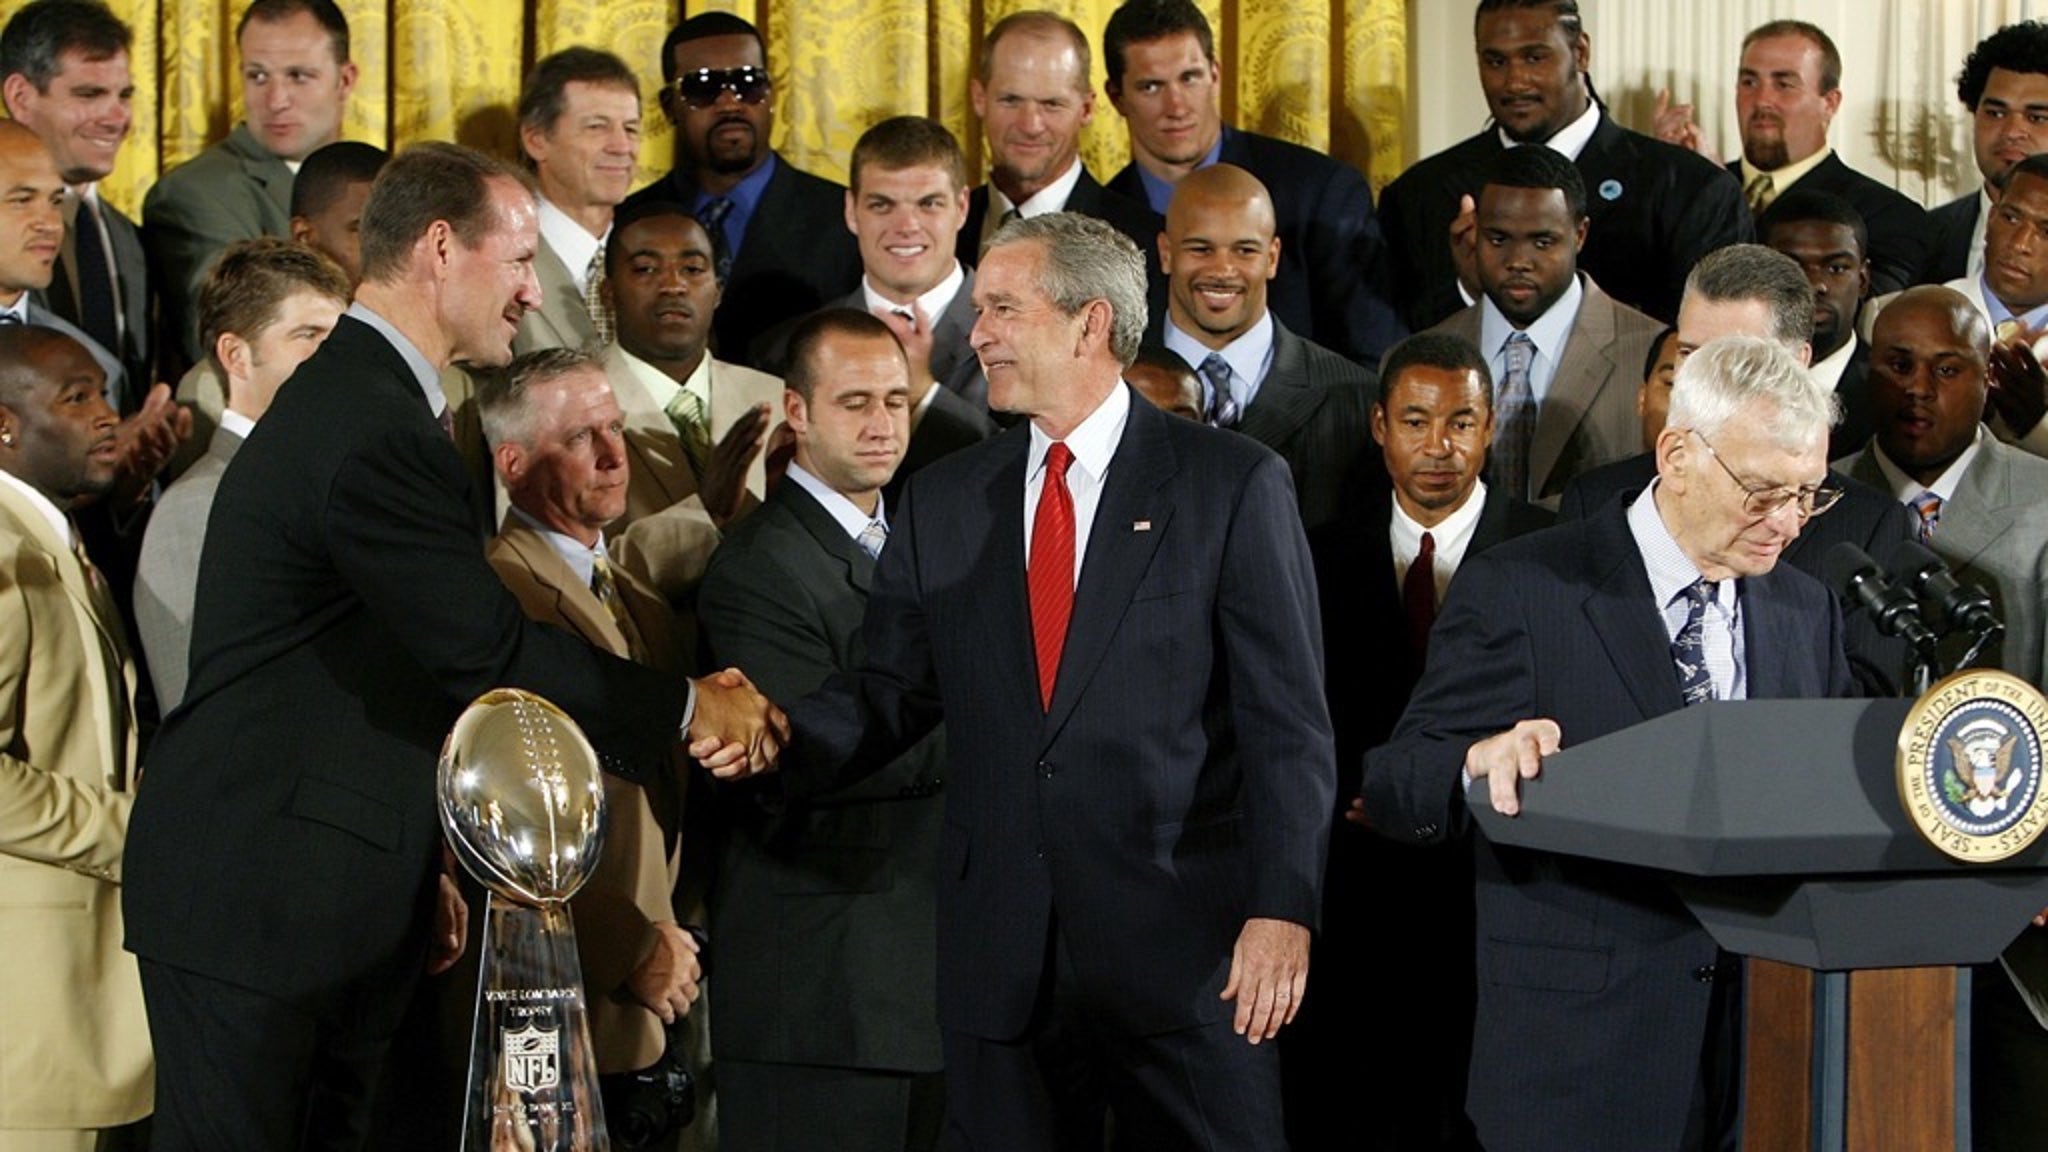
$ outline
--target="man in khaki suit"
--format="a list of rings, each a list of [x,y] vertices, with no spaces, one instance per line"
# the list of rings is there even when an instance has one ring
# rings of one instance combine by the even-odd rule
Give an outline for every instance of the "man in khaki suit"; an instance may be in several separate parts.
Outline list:
[[[117,472],[116,415],[103,398],[104,373],[82,344],[50,328],[10,325],[0,329],[0,1022],[0,1152],[79,1152],[140,1146],[136,1124],[153,1110],[153,1064],[135,959],[123,951],[119,883],[133,787],[133,672],[116,609],[99,574],[82,560],[69,513],[79,501],[109,492]]]
[[[486,555],[529,618],[561,627],[620,657],[682,674],[670,610],[655,591],[606,556],[605,528],[624,513],[628,467],[622,415],[597,360],[585,352],[557,349],[521,355],[507,371],[484,380],[477,399],[496,472],[510,497],[510,508]],[[654,1064],[664,1051],[663,1024],[688,1011],[698,996],[701,974],[695,939],[677,924],[675,890],[681,867],[679,827],[688,777],[678,750],[677,772],[650,774],[642,785],[607,778],[604,788],[611,821],[596,871],[572,901],[599,1071],[605,1074],[634,1072]],[[680,903],[697,904],[700,898],[686,891]]]

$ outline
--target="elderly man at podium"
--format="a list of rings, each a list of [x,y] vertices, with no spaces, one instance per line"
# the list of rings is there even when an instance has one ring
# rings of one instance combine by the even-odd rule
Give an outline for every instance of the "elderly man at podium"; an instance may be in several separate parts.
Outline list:
[[[1850,690],[1838,612],[1817,581],[1776,561],[1786,545],[1840,495],[1825,486],[1827,433],[1836,416],[1835,400],[1776,343],[1738,336],[1706,345],[1681,368],[1655,452],[1658,479],[1633,502],[1495,547],[1462,568],[1434,627],[1429,664],[1391,741],[1367,756],[1363,793],[1372,828],[1398,840],[1426,843],[1468,833],[1471,804],[1514,815],[1521,781],[1539,775],[1545,755],[1708,699],[1841,696]],[[1476,861],[1479,990],[1468,1113],[1491,1152],[1717,1148],[1734,1126],[1741,973],[1654,872],[1496,844],[1480,838]]]

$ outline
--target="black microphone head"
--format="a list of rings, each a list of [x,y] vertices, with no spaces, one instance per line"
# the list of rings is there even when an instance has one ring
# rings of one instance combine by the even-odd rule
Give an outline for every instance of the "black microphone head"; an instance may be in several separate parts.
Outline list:
[[[1886,551],[1885,561],[1892,572],[1910,574],[1909,579],[1913,581],[1923,580],[1930,572],[1946,570],[1946,565],[1939,555],[1917,540],[1908,537],[1893,543]]]
[[[1829,548],[1823,558],[1823,569],[1828,586],[1840,595],[1847,596],[1854,583],[1859,579],[1875,574],[1882,575],[1883,569],[1870,555],[1853,542],[1842,541]]]

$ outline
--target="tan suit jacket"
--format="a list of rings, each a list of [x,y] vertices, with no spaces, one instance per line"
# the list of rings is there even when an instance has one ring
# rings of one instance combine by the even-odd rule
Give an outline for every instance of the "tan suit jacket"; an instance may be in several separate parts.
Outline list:
[[[1555,510],[1565,487],[1575,476],[1603,464],[1638,454],[1641,450],[1641,423],[1634,405],[1649,347],[1664,326],[1658,321],[1617,301],[1581,272],[1582,301],[1537,416],[1529,451],[1529,491],[1510,494]],[[1479,346],[1482,304],[1474,303],[1437,325],[1437,329],[1457,335]],[[1491,362],[1495,349],[1478,349]]]
[[[600,1072],[629,1072],[650,1066],[662,1053],[665,1041],[660,1019],[625,992],[624,981],[655,947],[654,922],[677,919],[672,900],[680,869],[680,821],[688,773],[679,751],[675,773],[650,776],[643,788],[607,774],[604,783],[609,819],[605,842],[595,871],[571,902]],[[510,515],[486,550],[490,562],[530,619],[558,626],[615,655],[682,674],[666,605],[654,591],[620,566],[612,570],[632,627],[629,635],[542,535]]]
[[[90,578],[45,517],[13,487],[0,484],[0,1037],[0,1128],[92,1129],[126,1124],[153,1111],[153,1062],[135,958],[124,951],[119,879],[132,799],[134,673],[111,599]]]
[[[572,272],[543,237],[538,247],[534,262],[535,275],[542,292],[542,308],[524,315],[511,346],[515,355],[550,348],[595,349],[599,343],[597,330],[591,321],[586,300],[576,287]]]

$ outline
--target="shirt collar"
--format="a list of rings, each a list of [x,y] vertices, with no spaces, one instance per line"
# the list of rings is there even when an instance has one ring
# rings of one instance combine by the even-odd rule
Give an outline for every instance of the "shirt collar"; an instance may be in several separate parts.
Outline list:
[[[1963,478],[1979,453],[1989,430],[1979,424],[1970,444],[1932,484],[1923,486],[1907,474],[1886,455],[1880,443],[1874,437],[1870,445],[1873,458],[1890,491],[1900,502],[1910,504],[1922,493],[1931,491],[1945,503],[1953,499]]]
[[[682,390],[683,385],[657,367],[627,351],[622,345],[614,343],[612,347],[629,373],[644,386],[656,408],[665,410],[676,394]],[[693,379],[703,372],[712,358],[707,350]]]
[[[1156,212],[1164,215],[1172,198],[1176,185],[1154,175],[1142,165],[1136,166],[1147,201]],[[1211,166],[1218,162],[1223,141],[1228,128],[1219,129],[1217,140],[1195,167],[1199,169]]]
[[[1627,508],[1627,524],[1643,560],[1655,603],[1660,611],[1684,589],[1702,578],[1702,574],[1672,535],[1656,505],[1655,494],[1659,482],[1655,480]],[[1717,582],[1715,602],[1725,609],[1733,609],[1737,582],[1731,579]]]
[[[2048,304],[2040,305],[2024,314],[2016,314],[1992,291],[1981,270],[1978,275],[1978,292],[1984,303],[1986,316],[1994,330],[2001,324],[2010,320],[2016,320],[2030,329],[2039,328],[2048,323]]]
[[[245,440],[253,430],[256,422],[250,418],[231,409],[223,409],[218,418],[217,427]]]
[[[1120,382],[1103,402],[1063,440],[1075,458],[1073,464],[1099,483],[1104,476],[1123,433],[1130,409],[1130,393],[1128,387]],[[1038,474],[1052,441],[1036,424],[1032,422],[1026,470],[1027,481]]]
[[[1746,157],[1740,158],[1741,182],[1745,190],[1759,175],[1770,175],[1774,195],[1782,195],[1786,190],[1833,154],[1832,146],[1825,145],[1819,150],[1807,157],[1774,170],[1767,171],[1752,165]]]
[[[875,515],[871,517],[862,511],[845,496],[792,460],[788,465],[784,479],[794,482],[818,502],[850,538],[857,540],[871,521],[879,522],[887,529],[886,510],[882,498],[878,493]]]
[[[960,262],[956,259],[949,274],[932,288],[917,297],[914,303],[928,325],[934,324],[950,305],[964,283],[965,274]],[[866,306],[870,312],[890,313],[904,309],[903,305],[887,299],[876,290],[870,278],[863,274],[862,291]]]
[[[34,323],[30,313],[29,303],[32,293],[28,291],[22,291],[18,296],[14,303],[0,308],[0,314],[8,315],[14,317],[16,322],[23,324]]]
[[[1240,411],[1251,403],[1269,371],[1274,347],[1274,324],[1270,310],[1266,310],[1248,330],[1223,348],[1214,350],[1229,365],[1235,381],[1240,382],[1244,392],[1238,398]],[[1169,319],[1165,326],[1163,342],[1167,350],[1174,352],[1195,369],[1203,387],[1205,403],[1212,402],[1210,381],[1199,370],[1202,363],[1212,351],[1179,328]]]
[[[1568,338],[1583,300],[1584,290],[1580,278],[1575,276],[1565,291],[1555,303],[1522,331],[1527,335],[1536,353],[1555,362]],[[1482,295],[1480,343],[1482,353],[1490,360],[1500,355],[1507,340],[1516,330],[1490,298]]]
[[[18,492],[47,520],[61,543],[67,548],[74,547],[70,518],[39,490],[4,469],[0,469],[0,481]]]
[[[1483,480],[1476,480],[1463,503],[1435,526],[1426,528],[1408,514],[1397,499],[1393,499],[1391,528],[1394,542],[1406,546],[1401,550],[1412,555],[1418,551],[1420,538],[1425,531],[1431,535],[1438,555],[1453,551],[1473,534],[1485,504],[1486,488]]]
[[[1598,101],[1589,98],[1587,110],[1573,121],[1561,128],[1543,143],[1552,150],[1568,159],[1575,161],[1598,129],[1601,116],[1601,107]],[[1505,149],[1520,146],[1520,142],[1511,140],[1503,130],[1497,129],[1498,138]]]
[[[1831,392],[1838,390],[1840,381],[1857,349],[1859,340],[1853,336],[1833,353],[1812,365],[1809,370],[1811,377]]]
[[[1020,204],[1013,204],[991,180],[989,185],[990,195],[989,215],[999,220],[1007,212],[1013,209],[1026,219],[1062,210],[1078,183],[1083,167],[1078,154],[1064,173]]]
[[[438,421],[449,405],[440,382],[440,372],[413,343],[386,319],[362,303],[352,302],[345,314],[373,328],[393,346],[410,369],[428,402],[430,411]]]
[[[591,583],[595,566],[595,557],[604,551],[605,543],[601,531],[595,548],[587,547],[574,538],[550,528],[518,506],[509,507],[512,515],[543,538],[558,555],[576,574],[586,587]]]
[[[545,198],[537,198],[539,230],[543,240],[561,261],[580,294],[587,294],[589,265],[603,245],[605,236],[592,236],[587,229]]]
[[[743,219],[751,218],[779,161],[778,157],[772,150],[759,167],[736,184],[724,197],[733,203],[733,215]],[[704,205],[718,197],[697,189],[691,203],[692,215],[699,213]]]

